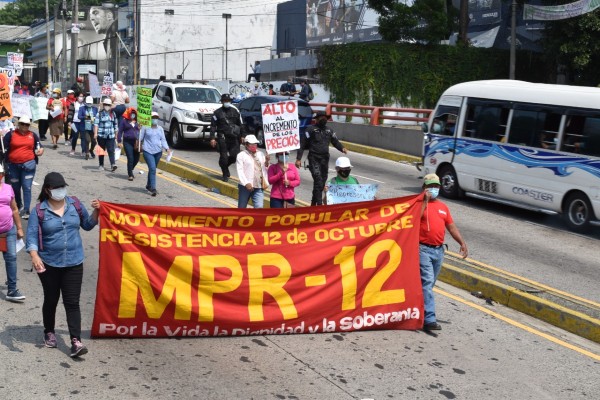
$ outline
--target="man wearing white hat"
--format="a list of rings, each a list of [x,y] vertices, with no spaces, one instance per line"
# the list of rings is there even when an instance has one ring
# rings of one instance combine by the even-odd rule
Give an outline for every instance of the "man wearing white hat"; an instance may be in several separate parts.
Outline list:
[[[239,180],[238,189],[238,208],[246,208],[251,197],[254,208],[263,208],[264,195],[264,191],[268,186],[268,179],[267,168],[269,164],[268,160],[262,152],[258,150],[258,139],[253,135],[247,135],[245,138],[245,150],[240,152],[236,158],[236,166]]]
[[[420,270],[424,301],[424,323],[423,330],[428,332],[442,329],[436,319],[433,289],[441,268],[444,256],[444,242],[446,229],[460,246],[460,254],[465,259],[468,254],[467,246],[454,222],[447,206],[437,198],[440,186],[440,178],[435,174],[427,174],[423,179],[423,202],[421,212],[419,243]]]

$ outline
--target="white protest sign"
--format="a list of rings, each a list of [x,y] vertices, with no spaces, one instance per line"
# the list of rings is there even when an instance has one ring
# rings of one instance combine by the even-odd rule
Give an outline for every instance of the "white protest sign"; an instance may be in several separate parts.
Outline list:
[[[9,67],[0,68],[0,73],[5,73],[7,76],[8,80],[8,84],[10,87],[10,91],[13,92],[14,90],[15,75],[15,71],[13,67],[11,66],[7,66]]]
[[[32,114],[30,104],[30,100],[34,97],[30,96],[16,94],[11,95],[11,103],[12,107],[13,117],[19,117],[26,116],[32,119]]]
[[[29,99],[29,101],[32,115],[31,120],[33,121],[42,120],[46,120],[48,116],[48,111],[46,107],[48,99],[43,97],[33,97]]]
[[[327,205],[336,204],[357,202],[374,200],[378,188],[378,184],[328,184],[327,197]]]
[[[95,73],[89,72],[88,73],[88,77],[90,93],[90,96],[94,98],[100,98],[102,94],[101,89],[99,82],[98,77]]]
[[[113,80],[113,73],[111,72],[106,72],[104,76],[101,91],[101,95],[104,96],[109,96],[112,94]]]
[[[7,52],[7,58],[9,65],[13,66],[15,73],[16,76],[20,76],[22,72],[23,68],[24,55],[23,53]]]
[[[265,142],[265,147],[268,154],[270,154],[298,149],[300,145],[299,121],[298,116],[298,103],[295,99],[276,103],[270,103],[262,104],[261,108],[263,121],[263,130]]]

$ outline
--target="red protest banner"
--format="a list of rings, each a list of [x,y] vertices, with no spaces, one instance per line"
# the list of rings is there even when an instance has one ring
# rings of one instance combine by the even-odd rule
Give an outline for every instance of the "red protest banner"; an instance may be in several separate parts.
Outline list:
[[[423,323],[423,301],[419,270],[418,244],[420,200],[417,196],[321,207],[281,209],[224,209],[159,207],[102,203],[100,218],[100,264],[92,336],[97,337],[145,337],[251,335],[297,333],[313,333],[375,329],[419,329]]]

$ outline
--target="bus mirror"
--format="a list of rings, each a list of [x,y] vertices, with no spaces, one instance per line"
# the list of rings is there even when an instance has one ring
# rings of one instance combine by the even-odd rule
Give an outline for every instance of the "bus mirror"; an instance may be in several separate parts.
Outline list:
[[[428,125],[427,123],[423,123],[421,124],[422,132],[426,134],[427,132],[428,134]]]

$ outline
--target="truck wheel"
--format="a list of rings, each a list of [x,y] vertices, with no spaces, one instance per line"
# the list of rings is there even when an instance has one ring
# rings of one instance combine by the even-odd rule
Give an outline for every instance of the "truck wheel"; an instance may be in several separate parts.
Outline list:
[[[178,123],[174,123],[171,125],[170,134],[170,140],[172,147],[176,149],[180,149],[182,147],[183,143],[183,138],[181,132],[180,127]]]
[[[448,165],[445,165],[438,171],[438,175],[441,183],[440,192],[445,198],[455,199],[459,198],[464,192],[460,190],[456,173],[452,166]]]
[[[590,227],[590,221],[593,215],[593,210],[589,200],[583,193],[572,193],[567,197],[563,211],[565,220],[570,230],[583,233],[589,231]]]

